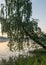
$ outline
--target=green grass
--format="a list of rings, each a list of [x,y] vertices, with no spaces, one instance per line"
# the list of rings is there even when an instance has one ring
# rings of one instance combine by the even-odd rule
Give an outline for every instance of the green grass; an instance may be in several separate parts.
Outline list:
[[[31,57],[30,55],[28,58],[28,55],[25,59],[23,56],[19,57],[17,59],[13,58],[15,59],[9,58],[9,60],[7,61],[2,59],[2,62],[0,62],[0,65],[46,65],[46,56],[40,55],[42,56],[35,56]]]
[[[37,49],[39,50],[35,50],[31,52],[30,53],[34,54],[32,57],[31,54],[30,55],[30,56],[26,56],[25,59],[23,56],[19,56],[17,59],[15,56],[14,60],[11,56],[8,61],[7,61],[3,59],[2,60],[0,63],[0,65],[46,65],[46,50],[44,49]]]

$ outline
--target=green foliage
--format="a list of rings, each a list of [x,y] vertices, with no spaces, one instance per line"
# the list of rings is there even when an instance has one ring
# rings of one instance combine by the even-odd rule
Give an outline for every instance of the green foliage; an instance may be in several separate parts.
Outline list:
[[[2,22],[2,30],[3,32],[7,32],[8,38],[9,38],[9,45],[8,45],[10,48],[11,51],[14,48],[15,42],[19,43],[17,44],[18,45],[18,48],[20,50],[23,49],[23,42],[25,41],[25,42],[27,42],[27,45],[29,45],[29,41],[30,39],[33,39],[35,42],[38,42],[39,44],[42,42],[43,43],[45,41],[46,44],[46,41],[45,40],[46,40],[46,36],[43,35],[43,34],[41,34],[41,29],[38,27],[38,24],[37,21],[38,21],[37,19],[33,19],[31,20],[31,15],[32,15],[32,3],[31,0],[5,0],[5,2],[6,4],[5,4],[6,6],[5,7],[6,10],[5,10],[5,13],[6,13],[6,20],[4,22]],[[2,12],[3,16],[5,16]],[[29,34],[26,33],[28,32]],[[2,8],[1,10],[3,10]],[[42,41],[42,39],[44,40]],[[29,35],[29,34],[31,34]],[[32,37],[32,36],[34,36]],[[41,36],[43,36],[41,37]],[[40,43],[39,42],[40,41]],[[4,6],[3,7],[4,7]],[[4,12],[4,11],[3,11]],[[30,35],[31,35],[31,36]],[[41,45],[42,45],[42,44]]]
[[[2,23],[2,27],[3,29],[2,30],[4,32],[4,31],[7,32],[8,38],[9,38],[9,45],[8,46],[10,46],[10,49],[12,49],[13,46],[14,44],[13,42],[17,42],[18,43],[18,47],[19,49],[23,49],[23,41],[28,39],[29,40],[28,38],[26,39],[25,36],[28,37],[25,34],[24,30],[23,30],[23,25],[25,28],[28,28],[30,31],[33,31],[33,28],[30,21],[30,17],[32,15],[32,2],[30,0],[14,0],[12,1],[12,0],[5,0],[5,3],[6,3],[6,14],[7,16],[6,16],[6,21]],[[7,17],[9,17],[7,18]],[[3,13],[2,13],[3,14]],[[4,16],[5,16],[5,15]]]
[[[46,65],[46,54],[45,56],[41,55],[42,56],[36,56],[30,57],[30,56],[25,58],[23,57],[18,57],[16,60],[14,57],[14,59],[10,57],[8,61],[2,59],[2,62],[1,60],[0,65]]]

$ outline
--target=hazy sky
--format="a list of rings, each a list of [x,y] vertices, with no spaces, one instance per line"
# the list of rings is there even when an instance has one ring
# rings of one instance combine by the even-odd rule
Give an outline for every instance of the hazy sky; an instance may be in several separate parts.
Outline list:
[[[32,0],[32,17],[35,18],[39,19],[40,21],[38,23],[39,26],[41,27],[42,31],[46,32],[46,0]],[[0,0],[0,4],[5,2],[4,1],[4,0]]]
[[[32,17],[35,18],[39,19],[41,21],[38,22],[40,27],[41,27],[44,32],[46,32],[46,0],[32,0]]]

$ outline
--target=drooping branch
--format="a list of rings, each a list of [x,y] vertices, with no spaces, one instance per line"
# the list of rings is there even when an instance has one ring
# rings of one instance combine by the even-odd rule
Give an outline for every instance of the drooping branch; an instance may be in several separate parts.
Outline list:
[[[46,45],[45,45],[40,41],[38,36],[35,34],[30,32],[30,33],[26,30],[24,26],[22,24],[22,27],[26,35],[30,37],[30,39],[31,39],[35,42],[41,46],[45,49],[46,49]],[[4,21],[5,20],[6,22],[6,19],[4,19],[0,17],[0,20]],[[22,23],[22,22],[21,21],[21,23]]]
[[[46,49],[46,45],[42,44],[42,42],[40,41],[38,36],[36,34],[36,38],[34,34],[30,33],[22,26],[24,31],[27,36],[28,36],[35,42],[41,46],[45,49]]]
[[[23,30],[26,36],[29,36],[31,40],[32,39],[35,42],[41,46],[42,46],[43,48],[46,49],[46,46],[43,44],[42,40],[38,37],[38,35],[34,32],[37,29],[37,23],[35,25],[33,25],[34,23],[33,23],[32,24],[30,23],[30,18],[32,14],[32,3],[31,0],[18,0],[16,1],[14,0],[12,1],[12,0],[10,0],[9,1],[7,0],[5,2],[6,3],[6,6],[5,6],[6,19],[3,18],[5,15],[2,13],[3,14],[3,17],[2,18],[0,18],[2,24],[2,30],[3,32],[7,32],[9,36],[10,39],[10,43],[13,41],[14,38],[17,37],[16,39],[17,39],[17,41],[18,43],[21,42],[22,43],[24,38],[24,34],[22,33],[21,32],[23,32]],[[34,29],[33,26],[35,26],[35,30]],[[28,25],[28,21],[30,25]],[[16,34],[16,32],[20,32]],[[10,46],[13,46],[10,44]],[[23,24],[23,22],[25,23]],[[15,34],[17,35],[15,36]],[[13,40],[11,41],[11,39]],[[3,10],[4,13],[4,10]],[[22,41],[21,38],[22,38]],[[7,19],[7,18],[9,18]],[[32,26],[30,27],[30,26]],[[30,29],[30,28],[32,28]],[[19,36],[21,36],[19,37]],[[13,44],[13,45],[15,45]],[[4,9],[4,8],[3,8]],[[34,22],[35,22],[35,21]],[[28,29],[29,29],[29,30]],[[13,35],[14,34],[14,35]],[[46,40],[46,39],[45,39]],[[22,45],[22,44],[21,45]]]

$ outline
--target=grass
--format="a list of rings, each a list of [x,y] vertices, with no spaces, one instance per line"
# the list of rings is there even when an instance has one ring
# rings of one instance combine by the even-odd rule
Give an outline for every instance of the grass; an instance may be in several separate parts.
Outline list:
[[[46,65],[46,50],[42,49],[38,49],[40,50],[36,50],[33,52],[35,55],[31,57],[32,56],[25,56],[27,57],[19,56],[17,59],[16,57],[14,58],[10,57],[8,61],[7,61],[3,59],[2,60],[0,63],[0,65]]]
[[[14,57],[14,59],[10,57],[8,61],[7,61],[3,59],[2,60],[0,63],[0,65],[46,65],[46,56],[41,56],[43,55],[39,56],[32,56],[34,57],[27,56],[25,59],[23,56],[19,57],[16,59]]]

